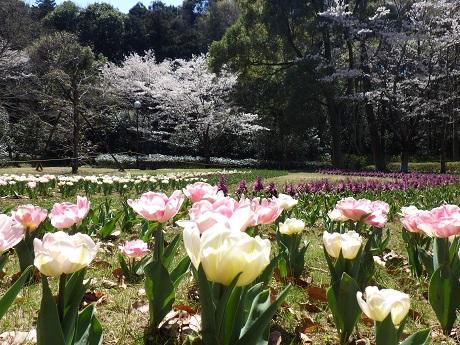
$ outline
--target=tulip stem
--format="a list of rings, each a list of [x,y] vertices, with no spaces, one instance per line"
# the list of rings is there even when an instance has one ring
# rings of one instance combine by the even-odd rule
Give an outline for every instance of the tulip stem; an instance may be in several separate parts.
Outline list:
[[[59,318],[62,324],[64,317],[65,297],[65,296],[66,274],[62,274],[59,279],[59,283],[58,300],[58,310]]]

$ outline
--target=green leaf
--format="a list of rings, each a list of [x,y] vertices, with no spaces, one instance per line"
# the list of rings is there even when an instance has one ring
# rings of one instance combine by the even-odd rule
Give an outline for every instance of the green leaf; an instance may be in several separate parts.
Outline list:
[[[29,265],[21,275],[17,281],[11,286],[0,300],[0,320],[2,319],[20,291],[29,278],[31,273],[35,267]]]
[[[42,277],[42,299],[37,321],[37,345],[65,345],[64,337],[60,323],[58,312],[55,300],[52,294],[46,277]]]
[[[101,228],[99,232],[99,236],[101,239],[105,239],[111,235],[114,231],[116,229],[116,225],[118,221],[122,214],[120,213],[117,215],[108,222],[105,223]]]
[[[268,289],[259,293],[253,301],[252,306],[245,325],[241,331],[240,338],[235,345],[256,345],[264,343],[264,336],[276,311],[286,298],[290,288],[289,284],[279,295],[275,302],[271,303]]]
[[[216,329],[219,334],[231,334],[231,331],[227,333],[223,329],[225,314],[228,313],[234,314],[235,310],[230,309],[231,306],[228,301],[232,294],[235,288],[241,273],[239,273],[225,289],[223,294],[217,302],[216,309]],[[220,337],[218,338],[222,339],[225,337]]]
[[[431,331],[431,329],[424,329],[413,334],[404,340],[400,345],[423,345],[428,344],[429,338]]]
[[[391,318],[391,314],[389,314],[384,321],[380,322],[376,322],[375,327],[376,345],[397,345],[399,341],[398,332],[393,323]]]
[[[223,337],[226,345],[232,345],[238,340],[241,328],[243,327],[244,318],[244,301],[246,294],[246,287],[236,287],[232,292],[227,304],[227,311],[224,316]]]
[[[429,289],[429,301],[445,334],[451,333],[450,332],[456,319],[456,310],[460,305],[460,294],[457,293],[460,289],[460,284],[458,280],[458,277],[448,276],[443,272],[446,267],[441,265],[433,274],[430,280]]]
[[[210,284],[208,280],[201,264],[200,265],[196,274],[198,282],[199,288],[200,302],[202,309],[201,317],[202,319],[202,333],[203,343],[206,345],[214,345],[219,344],[216,331],[216,321],[215,319],[216,307],[213,300]]]
[[[175,288],[179,285],[180,281],[182,280],[189,268],[191,263],[190,259],[188,256],[184,256],[180,262],[177,265],[171,272],[170,274],[170,278]]]
[[[267,286],[271,280],[273,276],[273,273],[279,262],[282,256],[278,255],[272,259],[269,264],[257,279],[254,284],[256,284],[260,282],[265,286]]]
[[[71,344],[70,342],[74,333],[80,304],[86,291],[87,285],[83,284],[84,276],[85,278],[86,268],[74,273],[68,278],[65,286],[64,305],[64,318],[62,324],[62,328],[64,336],[67,344]]]
[[[118,254],[118,259],[120,266],[120,267],[122,271],[124,276],[128,279],[129,279],[131,274],[130,269],[129,269],[127,264],[122,254]]]
[[[30,248],[27,243],[25,238],[19,242],[15,247],[15,250],[17,254],[21,271],[22,272],[28,267],[32,265],[33,265],[34,259],[34,254],[33,249]]]
[[[101,325],[94,313],[95,309],[95,304],[90,304],[78,314],[78,317],[76,329],[75,336],[73,340],[72,345],[98,345],[102,344],[103,336],[103,330]]]
[[[359,289],[356,281],[344,272],[339,283],[336,287],[330,287],[327,291],[327,297],[329,306],[332,312],[335,323],[341,338],[341,343],[345,343],[351,335],[361,313],[361,310],[356,299],[356,294]]]
[[[175,236],[171,243],[164,249],[163,256],[162,260],[165,267],[169,270],[171,264],[176,254],[179,243],[180,245],[181,235],[176,235],[178,236]]]
[[[175,291],[169,273],[161,261],[152,261],[143,268],[146,276],[145,285],[146,294],[149,300],[150,320],[150,327],[156,329],[160,323],[171,309],[175,299]]]

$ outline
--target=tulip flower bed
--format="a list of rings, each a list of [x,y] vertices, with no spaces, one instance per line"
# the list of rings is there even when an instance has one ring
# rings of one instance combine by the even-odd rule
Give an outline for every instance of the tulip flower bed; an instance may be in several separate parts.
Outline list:
[[[41,345],[58,344],[264,344],[361,344],[394,345],[458,343],[456,313],[460,308],[458,293],[460,273],[459,246],[460,222],[459,193],[455,184],[427,185],[423,188],[343,190],[334,188],[313,192],[298,190],[292,195],[279,193],[276,186],[257,178],[251,185],[230,183],[242,177],[235,174],[221,178],[213,185],[195,180],[195,175],[165,185],[146,177],[136,177],[127,191],[97,189],[102,176],[86,190],[84,177],[75,182],[79,187],[73,193],[54,192],[42,197],[0,204],[0,269],[6,273],[0,282],[0,342],[13,343],[12,337],[24,344],[26,338]]]

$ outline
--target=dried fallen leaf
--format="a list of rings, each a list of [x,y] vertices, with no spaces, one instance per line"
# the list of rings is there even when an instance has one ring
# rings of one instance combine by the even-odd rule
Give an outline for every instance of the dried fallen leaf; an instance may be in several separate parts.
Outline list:
[[[95,267],[102,268],[110,268],[113,266],[110,263],[104,260],[94,259],[91,265]]]
[[[310,338],[305,334],[301,333],[300,336],[301,341],[302,345],[309,345],[313,343],[311,338]]]
[[[0,334],[0,345],[17,345],[36,344],[37,340],[37,336],[36,331],[37,330],[33,329],[28,332],[18,331],[3,332],[5,333]]]
[[[321,311],[321,309],[316,305],[308,303],[299,303],[300,310],[305,311],[311,312],[313,313],[317,313]]]
[[[361,316],[361,321],[369,327],[372,327],[374,325],[374,321],[368,317],[363,312]]]
[[[107,298],[107,294],[102,291],[99,291],[95,290],[97,291],[92,291],[86,292],[84,296],[80,305],[80,308],[83,308],[92,303],[96,303],[96,305],[100,305],[106,302]]]
[[[183,304],[178,304],[180,305],[174,305],[173,308],[175,310],[181,311],[185,311],[191,315],[193,315],[197,314],[197,311],[191,307]]]
[[[147,313],[149,310],[149,306],[148,302],[147,302],[143,300],[138,300],[133,303],[132,306],[133,309],[142,313]]]
[[[320,329],[320,325],[316,322],[309,316],[305,316],[301,321],[301,323],[297,329],[298,333],[305,334],[309,334],[314,333],[318,330]]]
[[[118,286],[119,285],[115,282],[111,280],[107,279],[103,279],[102,281],[102,285],[106,288],[114,288]]]
[[[312,286],[312,287],[307,288],[307,292],[309,296],[311,299],[323,302],[325,302],[327,301],[326,290],[325,288],[317,287]]]
[[[127,286],[125,282],[125,278],[123,274],[123,272],[121,268],[118,268],[114,270],[113,269],[112,274],[117,280],[118,287],[119,287],[126,290]]]

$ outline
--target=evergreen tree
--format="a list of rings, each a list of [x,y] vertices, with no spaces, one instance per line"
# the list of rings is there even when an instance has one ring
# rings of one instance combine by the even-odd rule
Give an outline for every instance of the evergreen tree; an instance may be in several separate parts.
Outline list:
[[[56,6],[55,0],[36,0],[35,5],[36,3],[35,12],[37,18],[41,20],[43,18],[49,13],[53,11]]]

